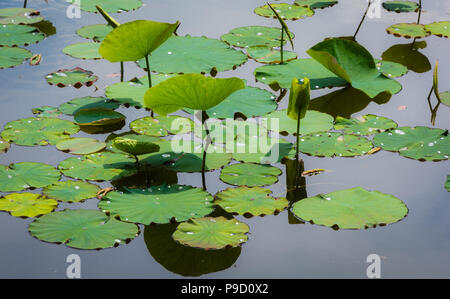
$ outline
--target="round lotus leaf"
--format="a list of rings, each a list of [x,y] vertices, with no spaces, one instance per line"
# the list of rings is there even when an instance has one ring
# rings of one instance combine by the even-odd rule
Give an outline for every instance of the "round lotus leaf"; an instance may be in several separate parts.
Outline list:
[[[119,13],[127,11],[136,10],[142,6],[141,0],[85,0],[80,2],[77,0],[65,0],[68,2],[74,4],[80,3],[80,9],[89,12],[98,13],[96,6],[100,6],[103,10],[109,13]]]
[[[90,71],[85,70],[78,67],[70,70],[68,69],[57,70],[59,71],[50,74],[46,76],[47,82],[51,85],[56,85],[61,88],[68,86],[72,86],[76,88],[80,88],[84,85],[88,86],[88,87],[98,80],[98,77],[96,76]]]
[[[439,37],[443,37],[448,38],[450,35],[450,21],[443,21],[439,22],[436,22],[426,25],[425,26],[426,31],[431,34],[435,35]]]
[[[273,49],[268,47],[260,46],[254,46],[247,49],[248,56],[258,62],[266,64],[279,64],[281,61],[281,51]],[[288,51],[283,51],[283,61],[286,62],[293,60],[297,58],[297,53]]]
[[[275,184],[278,180],[278,176],[283,172],[278,168],[273,166],[267,165],[248,163],[238,163],[240,164],[235,164],[225,167],[221,172],[220,179],[226,183],[233,185],[240,186],[244,185],[247,186],[262,186]]]
[[[75,155],[84,155],[98,152],[102,150],[106,147],[106,143],[97,140],[92,138],[71,138],[60,141],[56,144],[56,148],[61,151],[63,151]]]
[[[286,198],[275,198],[271,196],[272,192],[271,190],[258,187],[252,187],[242,186],[237,188],[230,188],[216,194],[215,197],[216,199],[214,203],[219,205],[227,212],[241,215],[252,216],[262,216],[266,215],[277,214],[285,209],[290,204]]]
[[[159,73],[170,74],[176,74],[199,73],[203,74],[220,72],[235,69],[246,62],[248,58],[243,52],[231,48],[226,44],[220,40],[203,37],[179,36],[173,36],[166,41],[163,45],[153,52],[149,59],[151,70]],[[141,59],[137,62],[139,66],[146,69],[146,61]]]
[[[404,75],[408,72],[408,68],[402,64],[390,61],[386,61],[380,60],[375,59],[376,64],[377,68],[381,73],[387,77],[392,78],[400,77]]]
[[[76,33],[80,36],[87,39],[91,39],[96,42],[101,42],[113,29],[113,27],[109,25],[105,24],[96,24],[94,25],[88,25],[78,29]]]
[[[350,135],[333,132],[329,133],[321,133],[302,136],[300,140],[300,152],[314,156],[325,157],[335,157],[333,156],[346,157],[360,156],[369,152],[373,147],[372,143],[367,139],[360,136]]]
[[[10,146],[10,144],[4,140],[0,138],[0,153],[5,153],[9,150]]]
[[[15,193],[6,195],[0,199],[0,211],[5,211],[9,212],[12,216],[19,217],[34,217],[52,212],[58,205],[57,201],[51,199],[47,199],[46,197],[39,194],[27,193]]]
[[[54,167],[42,163],[24,162],[17,163],[6,166],[0,164],[0,192],[12,192],[19,191],[30,188],[41,188],[52,184],[56,182],[60,179],[61,175]]]
[[[369,135],[373,134],[397,127],[397,123],[390,119],[383,117],[370,114],[349,119],[337,116],[335,124],[335,130],[343,130],[343,132],[348,134],[365,135]]]
[[[160,148],[158,144],[151,142],[147,141],[148,136],[136,135],[132,135],[129,137],[119,137],[115,138],[112,142],[113,147],[123,152],[130,154],[134,156],[152,153],[154,152],[158,152]]]
[[[265,136],[258,136],[249,134],[248,136],[242,137],[238,136],[233,148],[232,157],[237,161],[252,163],[270,164],[279,163],[282,159],[290,154],[293,148],[293,144],[283,139],[273,138]]]
[[[304,135],[318,132],[322,132],[327,131],[333,128],[334,118],[330,115],[325,113],[309,110],[308,110],[304,118],[300,119],[300,135]],[[262,123],[268,130],[275,131],[279,132],[283,134],[296,134],[297,130],[297,121],[292,119],[293,118],[288,117],[286,109],[282,110],[275,111],[263,117],[263,118],[267,119],[267,123]]]
[[[173,234],[172,236],[175,241],[187,246],[205,249],[222,249],[226,247],[237,247],[248,240],[248,236],[246,235],[249,231],[249,226],[246,224],[234,219],[229,220],[223,217],[203,217],[205,218],[192,219],[188,222],[181,223]]]
[[[173,219],[178,222],[186,221],[192,218],[198,218],[210,214],[213,210],[213,199],[209,193],[199,188],[195,188],[190,186],[176,185],[164,185],[149,188],[145,190],[124,188],[121,192],[111,192],[106,195],[103,200],[99,202],[99,208],[118,217],[123,221],[133,222],[148,225],[152,223],[168,223]]]
[[[315,224],[342,229],[359,229],[385,225],[398,222],[408,215],[408,209],[402,201],[392,195],[382,193],[378,191],[369,191],[359,187],[350,189],[342,190],[326,194],[322,194],[301,200],[297,202],[293,205],[293,213],[298,217],[306,221],[310,221]]]
[[[124,139],[133,140],[139,143],[146,144],[158,144],[162,142],[167,141],[166,140],[155,137],[148,136],[144,135],[135,134],[131,132],[123,132],[125,133],[118,134],[112,133],[107,137],[105,141],[107,144],[107,149],[112,152],[119,153],[123,154],[125,152],[113,146],[114,140],[119,138],[119,137]],[[137,154],[139,155],[137,156],[141,155],[143,154]]]
[[[106,152],[102,152],[79,157],[75,157],[69,158],[61,162],[58,167],[65,176],[77,179],[100,181],[108,181],[132,175],[137,172],[134,159],[122,154]]]
[[[86,126],[101,126],[115,124],[124,121],[126,117],[122,114],[113,110],[109,109],[101,108],[90,108],[86,109],[81,109],[77,110],[74,114],[74,118],[75,122],[79,125]]]
[[[450,174],[449,176],[448,174],[447,179],[445,183],[445,188],[449,193],[450,191]]]
[[[70,138],[70,134],[74,134],[79,131],[79,127],[70,121],[53,118],[43,117],[45,118],[28,118],[12,121],[6,124],[4,130],[1,134],[2,138],[9,142],[17,143],[17,145],[28,146],[55,144],[62,140]]]
[[[398,23],[400,24],[395,24],[387,28],[386,30],[388,34],[392,34],[397,37],[414,38],[422,38],[428,36],[429,34],[426,30],[424,25],[420,24],[412,23]]]
[[[337,87],[346,85],[348,83],[343,79],[338,77],[315,60],[313,59],[296,59],[280,65],[266,65],[255,69],[255,77],[257,81],[269,85],[275,92],[281,88],[290,88],[293,78],[310,78],[311,90],[329,87]]]
[[[57,107],[49,106],[42,106],[40,107],[34,108],[32,109],[32,113],[38,117],[42,118],[43,117],[49,117],[56,118],[60,116],[61,114]]]
[[[16,47],[0,47],[0,69],[13,67],[17,66],[21,64],[26,60],[31,58],[32,57],[32,53],[28,50]]]
[[[450,91],[446,91],[446,92],[439,93],[439,95],[441,103],[442,103],[447,106],[450,106]]]
[[[316,9],[318,8],[322,9],[333,6],[338,3],[338,1],[330,0],[296,0],[294,3],[294,4],[305,7],[308,7],[312,9]]]
[[[270,4],[276,11],[282,19],[287,20],[295,20],[303,18],[312,16],[314,15],[314,11],[308,7],[305,7],[296,5],[292,5],[285,3],[281,3],[277,4]],[[267,4],[260,7],[255,8],[254,12],[259,15],[265,17],[272,18],[276,18],[274,13]]]
[[[75,202],[82,202],[86,200],[86,199],[95,198],[97,194],[100,190],[99,186],[85,182],[67,180],[69,181],[61,181],[49,186],[43,188],[43,194],[49,198],[64,202],[74,203]]]
[[[11,25],[4,25],[0,26],[0,46],[26,46],[32,44],[37,43],[45,38],[44,34],[39,32],[36,28],[31,26],[23,25],[9,24]]]
[[[0,10],[0,24],[33,24],[38,23],[44,20],[39,11],[33,9],[21,8],[5,8]]]
[[[78,43],[70,45],[64,48],[63,51],[66,54],[74,58],[83,59],[91,59],[95,60],[97,59],[101,59],[102,57],[99,52],[99,50],[100,44],[95,42],[88,42],[86,43]]]
[[[417,12],[419,9],[419,5],[417,2],[409,1],[384,1],[382,5],[387,10],[393,12],[401,13],[406,12]]]
[[[59,110],[63,113],[68,115],[72,115],[79,110],[84,109],[98,108],[109,109],[116,109],[121,105],[117,103],[103,97],[92,97],[86,96],[88,97],[76,98],[71,100],[67,102],[60,105]]]
[[[114,247],[121,243],[125,243],[137,236],[139,229],[135,224],[122,222],[106,215],[100,211],[92,210],[64,210],[45,215],[37,219],[29,225],[28,229],[32,236],[42,241],[54,243],[63,243],[69,247],[81,249],[100,249]]]
[[[381,133],[375,135],[373,141],[376,146],[388,151],[398,151],[401,155],[412,159],[430,161],[434,161],[447,160],[450,153],[450,138],[447,130],[419,126],[417,127],[401,127]]]
[[[191,132],[194,127],[194,122],[190,119],[184,117],[176,116],[159,116],[155,117],[145,117],[134,121],[130,123],[131,130],[139,134],[158,137],[167,136],[170,134],[174,135],[179,134],[183,134]]]
[[[245,27],[240,27],[233,29],[228,33],[222,36],[221,40],[233,46],[244,48],[252,47],[257,46],[263,46],[271,48],[280,46],[281,33],[281,29],[276,27],[254,26],[247,26]],[[289,39],[286,35],[284,38],[284,44]],[[290,33],[291,37],[294,38],[294,34]]]

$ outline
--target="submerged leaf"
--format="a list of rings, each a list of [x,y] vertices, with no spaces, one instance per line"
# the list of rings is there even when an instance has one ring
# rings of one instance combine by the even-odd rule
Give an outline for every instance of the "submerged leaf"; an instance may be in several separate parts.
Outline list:
[[[0,164],[0,192],[10,192],[19,191],[30,188],[41,188],[52,184],[56,182],[60,179],[61,175],[54,167],[42,163],[24,162],[17,163],[6,166]]]
[[[0,199],[0,211],[5,211],[9,212],[12,216],[19,217],[34,217],[52,212],[58,205],[57,201],[51,199],[47,199],[46,197],[39,194],[27,193],[15,193],[6,195]]]
[[[272,185],[278,181],[278,176],[282,174],[282,171],[278,168],[273,166],[267,165],[258,164],[250,163],[238,163],[240,164],[235,164],[225,167],[221,172],[220,179],[226,183],[233,185],[240,186],[259,186]]]

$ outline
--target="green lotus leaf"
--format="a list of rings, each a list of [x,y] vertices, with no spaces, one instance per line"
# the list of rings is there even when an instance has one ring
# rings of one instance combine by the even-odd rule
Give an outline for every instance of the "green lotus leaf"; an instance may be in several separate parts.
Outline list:
[[[439,93],[439,97],[441,102],[442,103],[447,106],[450,106],[450,91],[445,91],[447,92],[443,92]]]
[[[384,52],[382,56],[383,61],[389,61],[399,63],[407,67],[408,69],[418,73],[423,73],[431,70],[431,65],[427,57],[418,50],[426,47],[426,41],[417,41],[412,44],[404,44],[394,45]]]
[[[94,13],[98,12],[95,6],[100,6],[103,10],[109,13],[118,13],[126,11],[136,10],[142,6],[141,0],[85,0],[80,2],[80,6],[81,10]],[[70,3],[76,4],[78,0],[65,0]]]
[[[126,155],[116,153],[102,152],[79,157],[74,157],[66,159],[59,164],[58,168],[65,176],[77,179],[99,181],[108,181],[135,174],[137,172],[134,159],[133,159]]]
[[[271,190],[258,187],[252,187],[243,186],[236,188],[230,188],[216,194],[215,197],[215,203],[222,207],[227,212],[241,215],[262,216],[266,215],[277,214],[285,209],[289,204],[286,198],[275,198],[271,196],[272,192]]]
[[[382,5],[385,9],[389,11],[398,13],[409,12],[417,12],[419,9],[419,5],[417,2],[409,1],[384,1]]]
[[[338,1],[330,0],[296,0],[294,3],[294,4],[305,7],[308,7],[312,9],[316,9],[318,8],[322,9],[333,6],[338,3]]]
[[[257,81],[269,85],[275,92],[281,88],[290,88],[293,79],[296,78],[298,79],[309,78],[312,90],[328,87],[335,87],[347,85],[346,81],[338,77],[313,59],[297,59],[280,65],[266,65],[255,69],[255,76]]]
[[[333,117],[325,113],[318,112],[316,111],[308,110],[304,117],[300,121],[300,135],[306,135],[308,134],[327,131],[333,128],[334,121]],[[276,128],[279,133],[286,134],[296,134],[297,130],[297,121],[287,116],[287,110],[279,110],[271,113],[263,117],[267,119],[267,123],[263,125],[269,130],[274,131]]]
[[[49,106],[40,106],[42,107],[33,108],[32,111],[33,114],[40,118],[44,117],[48,117],[55,118],[59,117],[61,114],[57,107]]]
[[[49,198],[64,202],[72,203],[85,201],[86,199],[95,198],[97,194],[100,190],[99,186],[85,182],[79,181],[73,181],[69,180],[67,181],[61,181],[49,186],[43,188],[43,195]]]
[[[5,130],[0,134],[5,141],[16,143],[17,145],[28,146],[55,144],[64,139],[69,139],[71,134],[75,134],[79,131],[79,127],[73,123],[67,120],[63,120],[55,118],[50,118],[46,117],[42,118],[35,118],[34,117],[11,121],[5,125]]]
[[[139,233],[139,229],[135,224],[122,222],[110,217],[99,211],[93,210],[64,210],[45,215],[37,219],[29,225],[28,229],[31,235],[42,241],[54,243],[62,243],[69,247],[81,249],[100,249],[114,247],[121,243],[125,243],[134,238]]]
[[[375,60],[377,68],[381,73],[387,77],[392,78],[400,77],[404,75],[408,72],[408,68],[402,64],[390,61],[377,60]]]
[[[428,36],[429,34],[426,30],[424,25],[420,24],[412,23],[398,23],[400,24],[395,24],[387,28],[386,30],[388,34],[392,34],[397,37],[414,38],[422,38]]]
[[[75,155],[83,155],[90,154],[98,152],[102,150],[106,147],[106,143],[97,140],[92,138],[71,138],[69,139],[61,140],[56,144],[56,148],[61,151],[63,151]]]
[[[440,22],[436,22],[426,25],[425,26],[426,31],[430,34],[431,34],[435,35],[439,37],[443,37],[448,38],[450,35],[450,21],[442,21]]]
[[[163,115],[178,111],[183,108],[188,108],[196,110],[208,110],[219,104],[234,92],[241,89],[245,88],[244,81],[238,78],[216,79],[198,74],[187,74],[174,77],[164,81],[148,90],[145,95],[144,100],[146,107],[151,109],[156,113]]]
[[[170,134],[174,135],[179,134],[183,134],[188,133],[192,131],[194,127],[194,123],[191,119],[183,117],[177,116],[158,116],[156,117],[145,117],[134,121],[130,123],[131,130],[139,134],[143,134],[143,135],[160,137],[167,136]]]
[[[26,60],[31,58],[32,57],[32,53],[28,50],[16,47],[0,47],[0,69],[13,67],[17,66],[21,64]]]
[[[99,52],[99,50],[100,44],[95,42],[87,42],[85,43],[78,43],[70,45],[64,48],[63,51],[66,54],[74,58],[83,59],[91,59],[95,60],[97,59],[101,59],[102,57]]]
[[[125,133],[118,134],[112,133],[107,137],[105,141],[107,144],[107,150],[111,151],[111,152],[123,154],[124,152],[115,147],[114,148],[113,142],[116,138],[120,137],[126,139],[130,139],[145,143],[151,143],[158,144],[162,142],[165,142],[166,140],[155,137],[148,136],[144,135],[135,134],[132,132],[123,132]]]
[[[188,35],[186,36],[174,36],[170,38],[159,48],[153,52],[149,60],[152,71],[167,74],[178,74],[199,73],[203,74],[210,73],[214,75],[219,72],[235,69],[246,62],[248,58],[243,52],[231,48],[225,43],[219,40],[202,37],[192,37]],[[140,59],[137,64],[142,68],[146,70],[146,64],[144,59]]]
[[[248,56],[258,62],[266,64],[277,64],[281,63],[281,51],[277,50],[264,46],[252,46],[247,49]],[[297,53],[289,51],[283,51],[283,60],[286,62],[293,60],[297,58]]]
[[[98,80],[98,77],[96,76],[90,71],[85,70],[77,67],[73,69],[65,69],[59,70],[46,76],[47,82],[51,85],[56,85],[61,88],[68,86],[72,86],[76,88],[80,88],[84,85],[89,87]]]
[[[271,4],[274,9],[275,9],[282,19],[287,20],[295,20],[304,18],[309,17],[314,15],[314,11],[308,7],[305,7],[296,5],[292,5],[285,3],[281,3],[277,4]],[[272,18],[276,18],[274,13],[267,4],[260,7],[255,8],[254,12],[259,15],[265,17]]]
[[[44,19],[37,10],[24,8],[5,8],[0,10],[0,24],[34,24],[43,21]]]
[[[267,165],[258,164],[250,163],[238,163],[240,164],[235,164],[225,167],[221,172],[220,179],[226,183],[233,185],[240,186],[263,186],[275,184],[278,180],[278,176],[282,174],[282,171],[278,168],[273,166]]]
[[[280,46],[281,33],[281,29],[276,27],[256,26],[246,26],[244,27],[239,27],[231,30],[229,33],[222,35],[221,40],[233,46],[244,48],[246,48],[258,46],[262,46],[270,48]],[[283,43],[285,43],[289,39],[285,35]],[[291,38],[294,38],[294,34],[290,33]]]
[[[376,146],[388,151],[398,151],[402,156],[413,159],[425,161],[434,161],[447,160],[450,153],[450,138],[447,130],[419,126],[417,127],[402,127],[384,132],[375,135],[373,141]]]
[[[301,79],[301,84],[297,78],[293,79],[290,91],[289,102],[287,113],[288,117],[294,120],[303,119],[305,116],[309,106],[310,100],[310,80],[307,78]]]
[[[51,212],[56,208],[58,204],[55,200],[51,199],[47,199],[46,197],[39,194],[27,193],[15,193],[6,195],[0,199],[0,211],[5,211],[9,212],[12,216],[19,217],[28,217],[32,218],[40,215],[47,214]]]
[[[21,162],[6,166],[0,164],[0,192],[12,192],[19,191],[30,188],[41,188],[52,184],[58,181],[62,175],[54,167],[41,163],[25,162]]]
[[[184,245],[192,247],[201,248],[206,250],[211,249],[222,249],[228,247],[237,247],[248,240],[248,236],[246,235],[249,231],[249,226],[246,224],[234,219],[229,220],[222,216],[220,217],[207,217],[195,219],[192,219],[188,222],[181,223],[173,234],[172,236],[174,240]]]
[[[447,178],[445,185],[445,189],[449,192],[450,192],[450,175],[448,175]]]
[[[109,109],[101,108],[89,108],[87,109],[81,109],[77,110],[74,114],[74,119],[77,124],[83,126],[101,126],[115,124],[124,121],[126,117],[122,114],[113,110]]]
[[[4,140],[0,138],[0,153],[5,153],[9,150],[10,146],[10,144]]]
[[[293,148],[293,144],[283,139],[273,138],[265,136],[260,136],[251,133],[245,136],[238,136],[233,147],[232,156],[237,161],[252,163],[271,164],[280,162],[282,159],[290,154]],[[228,143],[226,147],[230,146]]]
[[[85,26],[79,29],[78,29],[76,33],[80,36],[87,39],[91,39],[96,42],[100,42],[104,40],[104,39],[113,29],[113,27],[109,25],[105,24],[94,24],[96,25],[91,25]]]
[[[108,98],[113,100],[122,104],[133,106],[137,108],[140,108],[144,107],[144,96],[149,88],[148,79],[149,77],[145,76],[140,78],[135,78],[127,82],[121,82],[113,84],[107,87],[105,93]],[[152,75],[152,82],[153,86],[154,86],[165,80],[174,76],[174,75],[161,74]]]
[[[68,115],[72,115],[79,110],[96,108],[111,109],[113,110],[118,108],[121,105],[115,102],[114,102],[102,97],[92,97],[88,96],[86,97],[76,98],[64,103],[59,106],[59,110],[63,113]]]
[[[316,224],[335,228],[336,229],[359,229],[385,225],[398,222],[408,215],[408,209],[402,201],[392,195],[382,193],[378,191],[369,191],[359,187],[350,189],[342,190],[326,194],[322,194],[312,197],[307,198],[297,202],[293,206],[293,211],[296,216],[306,221],[310,221]]]
[[[129,137],[118,137],[113,140],[112,143],[113,146],[121,151],[134,155],[134,156],[147,154],[151,153],[158,152],[160,149],[159,145],[151,142],[147,141],[145,136],[136,135],[136,136],[131,138]]]
[[[368,114],[354,118],[349,119],[341,117],[337,117],[334,128],[337,130],[343,130],[343,132],[348,134],[365,135],[369,135],[384,131],[390,129],[396,128],[397,124],[392,120],[384,117]]]
[[[342,157],[351,157],[364,155],[368,153],[373,147],[372,143],[366,138],[359,136],[343,134],[335,132],[320,133],[302,136],[300,140],[300,151],[303,153],[314,156],[325,157],[333,157],[337,156]]]
[[[37,43],[45,38],[45,35],[37,30],[35,27],[24,25],[9,24],[0,26],[0,46],[26,46],[32,44]]]
[[[210,194],[199,188],[181,185],[165,185],[148,188],[147,190],[125,188],[120,192],[111,192],[106,195],[103,200],[99,202],[99,208],[118,217],[123,221],[139,223],[148,225],[152,223],[168,223],[173,219],[178,222],[186,221],[192,218],[198,218],[210,214],[213,210],[213,199]]]

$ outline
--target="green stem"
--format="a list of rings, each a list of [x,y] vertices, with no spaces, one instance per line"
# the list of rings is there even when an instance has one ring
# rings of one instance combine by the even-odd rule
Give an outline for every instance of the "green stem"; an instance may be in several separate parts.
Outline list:
[[[360,22],[354,35],[353,36],[353,40],[356,40],[356,37],[366,17],[368,11],[372,3],[370,0],[369,1],[369,2],[366,10]]]
[[[206,135],[206,145],[203,146],[203,150],[202,169],[202,184],[203,188],[206,192],[207,189],[206,184],[206,178],[205,174],[206,168],[206,164],[207,150],[211,142],[210,133],[208,127],[206,123],[207,117],[206,111],[202,111],[202,127],[206,128],[205,129]]]
[[[135,155],[133,155],[133,156],[135,160],[136,165],[138,172],[140,169],[140,163],[138,157]]]
[[[121,82],[125,81],[124,80],[124,62],[120,62],[121,68]]]
[[[147,69],[148,78],[149,88],[153,87],[152,86],[151,72],[150,67],[148,55],[145,56],[145,57]],[[151,112],[151,117],[155,116],[154,115],[154,113],[152,110]]]
[[[419,0],[419,10],[418,15],[417,24],[420,24],[422,9],[422,5],[421,0]],[[414,38],[413,43],[412,41],[411,49],[412,49],[417,39],[418,38]]]
[[[297,132],[296,139],[296,153],[295,157],[296,163],[296,189],[298,189],[299,175],[298,167],[299,161],[299,150],[300,132],[300,117],[298,117],[297,121],[297,125],[296,134]]]
[[[114,28],[115,28],[121,25],[119,23],[113,18],[105,11],[99,6],[97,4],[96,8],[98,11],[104,18],[108,23],[108,24]]]
[[[24,4],[23,8],[26,8],[27,6],[27,0],[24,0]]]
[[[280,52],[281,57],[280,62],[280,64],[283,64],[284,56],[284,48],[283,50],[284,44],[284,29],[282,26],[281,31],[281,35]]]

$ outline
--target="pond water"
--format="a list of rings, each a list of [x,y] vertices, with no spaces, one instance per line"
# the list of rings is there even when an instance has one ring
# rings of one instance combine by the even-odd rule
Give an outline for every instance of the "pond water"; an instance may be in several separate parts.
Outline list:
[[[291,224],[286,210],[275,216],[245,218],[241,216],[235,217],[250,226],[249,240],[238,250],[213,258],[230,266],[224,270],[203,275],[202,278],[366,278],[367,255],[376,254],[382,257],[382,278],[450,277],[450,196],[443,186],[449,170],[449,162],[422,162],[405,158],[394,152],[381,151],[375,155],[352,158],[323,158],[301,155],[306,169],[323,168],[328,171],[319,175],[306,178],[306,191],[309,196],[360,186],[366,189],[391,194],[402,200],[409,208],[409,215],[398,223],[365,230],[338,230],[316,225],[299,223]],[[175,254],[185,255],[182,259],[191,269],[197,265],[196,256],[175,246],[170,240],[171,225],[143,227],[139,236],[126,245],[98,251],[76,250],[65,246],[42,242],[30,236],[26,226],[34,220],[13,217],[6,213],[0,213],[0,278],[66,278],[67,255],[74,253],[82,258],[82,278],[179,278],[184,265],[174,264]],[[118,66],[103,60],[92,61],[75,59],[63,54],[62,49],[72,43],[86,41],[74,33],[78,28],[90,24],[105,23],[100,15],[83,12],[80,19],[66,18],[67,3],[62,0],[50,0],[48,4],[41,0],[30,0],[27,6],[40,10],[42,15],[56,27],[56,33],[38,44],[27,47],[34,53],[42,53],[43,59],[39,66],[31,66],[27,63],[14,68],[0,70],[0,127],[4,126],[7,122],[32,116],[32,108],[45,105],[57,106],[73,98],[85,96],[103,96],[105,88],[120,79],[107,75],[118,72]],[[169,0],[144,0],[144,6],[136,11],[112,15],[120,22],[143,19],[171,22],[180,21],[179,35],[205,36],[216,39],[236,27],[253,25],[278,26],[278,20],[261,17],[253,13],[254,8],[264,5],[266,1],[250,0],[199,0],[191,1]],[[286,23],[295,34],[294,47],[300,58],[308,57],[305,51],[325,38],[353,35],[367,5],[366,0],[340,0],[338,5],[319,11],[312,17]],[[431,127],[427,96],[432,84],[432,69],[421,73],[410,71],[398,80],[404,89],[382,105],[372,102],[360,111],[354,109],[353,117],[370,113],[391,118],[401,126],[424,126]],[[393,45],[410,43],[412,41],[386,34],[385,29],[395,23],[416,21],[416,14],[396,14],[382,10],[381,18],[367,18],[357,36],[357,41],[369,50],[376,59]],[[71,155],[56,150],[54,146],[38,147],[21,147],[13,144],[7,154],[0,154],[0,165],[26,161],[47,163],[54,166]],[[76,66],[93,71],[99,78],[94,87],[59,88],[47,84],[44,76],[57,70]],[[432,65],[439,59],[440,90],[448,90],[450,74],[449,40],[431,36],[426,39],[427,47],[421,50]],[[450,3],[446,1],[425,1],[421,23],[448,20],[450,12]],[[255,82],[253,71],[262,64],[250,60],[236,70],[219,73],[217,77],[241,77],[250,85],[270,90],[266,85]],[[215,171],[207,174],[208,191],[213,194],[230,187],[218,179],[221,171]],[[117,110],[127,116],[127,125],[120,132],[126,132],[130,121],[149,115],[147,110],[121,107]],[[178,173],[178,183],[201,187],[201,174]],[[439,109],[436,121],[436,128],[450,128],[449,107],[444,106]],[[90,199],[84,203],[70,204],[60,203],[58,210],[69,208],[97,209],[97,199]],[[125,79],[144,76],[145,72],[133,63],[125,63]],[[283,171],[278,183],[269,187],[277,194],[286,194],[285,165],[277,164]],[[4,1],[0,2],[0,8],[21,7],[22,1]],[[312,99],[333,90],[312,91]],[[279,110],[288,106],[288,96],[279,104]],[[94,136],[103,141],[109,134]],[[159,257],[151,256],[159,249]],[[75,136],[89,136],[81,132]],[[200,273],[209,271],[199,268]]]

